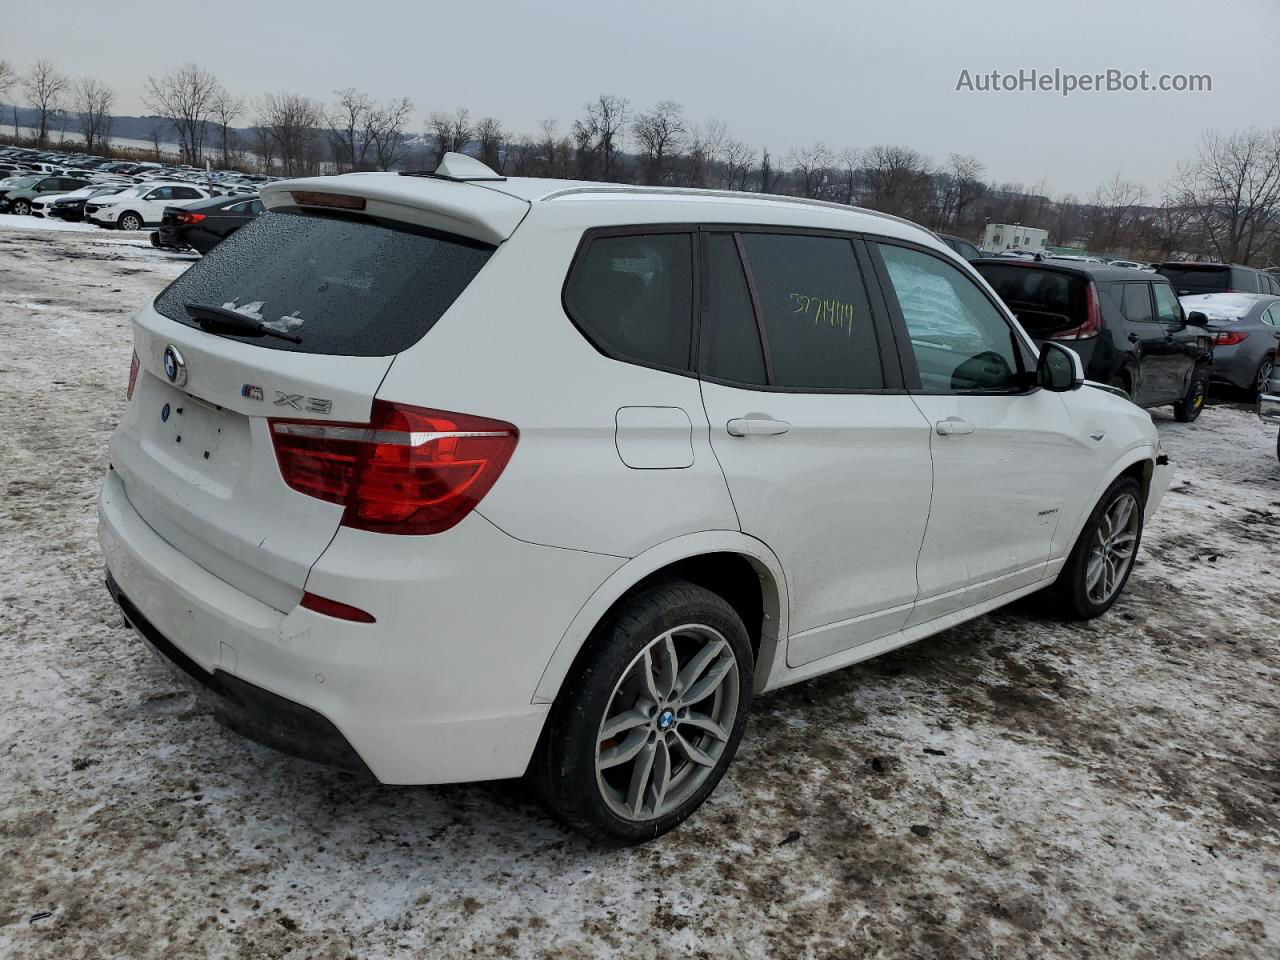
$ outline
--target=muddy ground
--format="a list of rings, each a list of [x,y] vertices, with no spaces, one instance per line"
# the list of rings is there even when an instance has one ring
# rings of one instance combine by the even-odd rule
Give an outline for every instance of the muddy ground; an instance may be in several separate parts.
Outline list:
[[[679,831],[637,851],[596,850],[543,817],[516,783],[386,789],[255,746],[220,728],[123,627],[102,585],[94,506],[108,436],[123,403],[130,353],[129,314],[191,262],[114,233],[37,231],[0,225],[0,957],[872,957],[1273,958],[1280,955],[1280,628],[1280,475],[1274,436],[1244,406],[1213,406],[1194,426],[1154,413],[1178,472],[1124,598],[1102,621],[1063,627],[1029,601],[861,666],[760,698],[737,761],[707,806]]]

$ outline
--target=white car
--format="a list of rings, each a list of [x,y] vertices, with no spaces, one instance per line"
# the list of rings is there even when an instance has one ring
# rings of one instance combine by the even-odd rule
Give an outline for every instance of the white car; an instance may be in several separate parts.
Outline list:
[[[175,182],[149,182],[88,203],[85,207],[85,219],[104,227],[115,227],[128,231],[159,225],[166,207],[184,207],[212,196],[210,190],[187,183]]]
[[[100,499],[100,536],[109,586],[130,624],[192,682],[223,720],[255,740],[400,785],[529,776],[562,820],[609,842],[642,842],[674,827],[706,799],[732,760],[754,695],[851,665],[1047,588],[1064,616],[1094,618],[1109,609],[1129,577],[1144,524],[1164,494],[1171,469],[1149,415],[1109,388],[1084,383],[1078,356],[1056,343],[1039,352],[977,272],[930,233],[903,220],[843,206],[772,196],[499,177],[476,161],[449,154],[435,176],[361,174],[280,182],[261,189],[267,211],[195,264],[134,317],[134,364]]]

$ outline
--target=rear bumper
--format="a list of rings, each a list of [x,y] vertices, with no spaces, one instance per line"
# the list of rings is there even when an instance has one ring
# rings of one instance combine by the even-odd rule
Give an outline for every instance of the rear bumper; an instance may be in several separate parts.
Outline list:
[[[254,741],[300,758],[343,769],[372,778],[372,773],[355,750],[333,723],[315,711],[219,670],[206,671],[161,633],[124,594],[108,570],[106,582],[108,590],[121,609],[126,621],[151,647],[196,696],[211,709],[220,723]]]
[[[132,507],[119,474],[110,470],[99,497],[99,537],[108,572],[135,628],[200,686],[221,721],[253,738],[293,753],[351,768],[351,754],[382,783],[439,783],[516,777],[525,771],[550,707],[531,701],[554,648],[586,598],[623,562],[618,558],[536,546],[512,539],[477,514],[447,532],[430,537],[386,537],[343,528],[313,568],[306,587],[321,595],[358,603],[378,618],[374,624],[353,624],[298,607],[282,613],[210,573],[159,536]]]

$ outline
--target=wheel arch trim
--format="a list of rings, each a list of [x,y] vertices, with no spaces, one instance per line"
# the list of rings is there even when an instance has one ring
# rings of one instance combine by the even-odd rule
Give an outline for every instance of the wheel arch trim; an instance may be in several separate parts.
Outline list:
[[[532,700],[536,705],[553,703],[572,665],[591,632],[617,601],[645,578],[683,561],[711,554],[735,554],[746,560],[760,577],[765,617],[762,626],[754,683],[757,693],[765,687],[775,666],[785,662],[782,654],[788,632],[788,591],[781,563],[764,542],[737,531],[706,531],[673,538],[650,548],[622,565],[597,588],[582,606],[560,639],[539,681]]]

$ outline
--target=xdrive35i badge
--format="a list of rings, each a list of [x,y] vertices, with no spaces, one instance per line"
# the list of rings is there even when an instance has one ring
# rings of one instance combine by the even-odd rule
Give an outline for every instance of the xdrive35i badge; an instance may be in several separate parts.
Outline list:
[[[181,353],[173,344],[168,344],[165,349],[163,357],[163,363],[166,376],[169,381],[176,386],[183,386],[187,380],[187,367]]]

